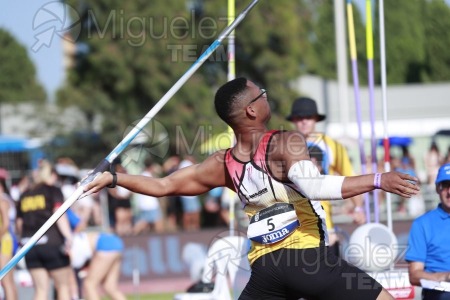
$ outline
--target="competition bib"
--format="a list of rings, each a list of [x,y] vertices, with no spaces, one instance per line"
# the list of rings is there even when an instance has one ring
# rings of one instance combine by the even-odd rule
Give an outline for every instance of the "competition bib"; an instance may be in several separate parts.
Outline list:
[[[262,244],[272,244],[281,241],[295,231],[300,224],[293,205],[286,203],[277,203],[258,212],[251,218],[247,233],[248,238],[253,241]]]

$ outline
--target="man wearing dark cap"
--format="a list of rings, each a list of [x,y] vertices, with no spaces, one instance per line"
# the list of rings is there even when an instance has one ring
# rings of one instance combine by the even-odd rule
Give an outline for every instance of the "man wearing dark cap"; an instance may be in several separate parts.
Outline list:
[[[327,159],[327,166],[328,174],[347,176],[353,176],[354,172],[346,149],[343,145],[322,133],[316,132],[315,126],[317,122],[325,120],[326,116],[318,112],[316,101],[307,97],[300,97],[294,101],[290,115],[285,118],[290,121],[295,125],[297,130],[305,136],[308,144],[317,146],[325,152]],[[358,196],[351,199],[354,204],[353,218],[355,223],[360,224],[364,223],[366,219],[362,207],[362,197]],[[331,206],[328,201],[324,201],[323,205],[327,213],[327,218],[331,218]],[[333,240],[333,228],[329,228],[330,232],[330,240]]]
[[[430,280],[436,282],[450,282],[450,237],[449,233],[450,229],[450,162],[440,167],[437,177],[435,181],[436,191],[440,198],[440,202],[437,208],[426,213],[413,222],[409,236],[408,245],[408,249],[405,256],[405,260],[409,262],[409,279],[411,284],[419,286],[422,285],[421,279]],[[427,300],[450,300],[450,291],[447,286],[446,291],[424,288],[422,292],[422,299]]]

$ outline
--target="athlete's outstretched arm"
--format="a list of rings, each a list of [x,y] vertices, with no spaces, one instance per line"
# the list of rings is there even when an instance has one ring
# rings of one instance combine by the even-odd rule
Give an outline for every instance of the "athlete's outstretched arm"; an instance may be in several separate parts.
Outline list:
[[[161,178],[154,178],[145,176],[117,173],[117,185],[121,186],[133,192],[157,197],[161,197],[171,195],[196,195],[204,193],[215,187],[222,186],[227,186],[231,188],[229,177],[227,176],[224,163],[224,152],[220,151],[213,154],[201,163],[180,169],[165,177]],[[108,172],[104,172],[96,177],[91,183],[87,184],[84,190],[86,194],[94,193],[99,191],[112,183],[113,176]]]
[[[290,132],[285,132],[277,141],[276,149],[291,149],[290,144],[295,145],[297,151],[274,151],[272,158],[278,161],[283,161],[280,165],[284,167],[282,180],[286,178],[294,183],[307,198],[314,200],[323,200],[344,199],[348,198],[371,191],[375,189],[375,175],[371,174],[356,176],[343,176],[321,175],[318,169],[309,159],[305,159],[305,151],[302,151],[302,147],[306,147],[304,139],[301,135]],[[377,186],[385,191],[397,194],[403,197],[409,198],[419,192],[418,182],[418,178],[405,174],[397,172],[382,173]]]
[[[387,192],[394,193],[403,197],[409,198],[417,194],[420,190],[418,183],[418,178],[399,172],[388,172],[382,174],[379,188]],[[373,174],[368,174],[364,175],[345,177],[342,187],[342,196],[344,199],[367,192],[369,192],[375,189],[374,183],[375,175]]]

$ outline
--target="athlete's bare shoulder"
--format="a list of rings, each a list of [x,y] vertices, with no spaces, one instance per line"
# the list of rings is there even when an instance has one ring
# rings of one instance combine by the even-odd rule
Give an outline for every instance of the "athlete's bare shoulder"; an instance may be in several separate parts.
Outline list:
[[[208,157],[208,159],[213,159],[216,164],[220,164],[224,166],[225,158],[227,150],[226,149],[222,149],[215,152]]]
[[[228,174],[225,165],[225,160],[226,150],[220,150],[215,152],[209,156],[201,163],[198,166],[200,172],[210,186],[226,186],[231,187]]]
[[[270,142],[267,162],[273,176],[277,179],[283,181],[287,181],[287,175],[290,168],[297,161],[310,159],[305,140],[301,133],[294,131],[283,131],[274,135]]]
[[[272,140],[270,144],[270,155],[273,160],[279,161],[284,160],[288,157],[291,157],[299,159],[309,159],[309,155],[307,150],[306,143],[304,136],[300,132],[294,131],[280,131],[279,133],[274,135]]]

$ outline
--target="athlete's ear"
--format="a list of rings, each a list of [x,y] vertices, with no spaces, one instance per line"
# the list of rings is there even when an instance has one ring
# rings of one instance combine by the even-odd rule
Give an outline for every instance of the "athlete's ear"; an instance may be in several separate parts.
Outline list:
[[[256,112],[254,108],[253,109],[252,105],[248,105],[248,107],[247,105],[245,109],[246,111],[246,115],[250,118],[252,119],[256,118]]]

